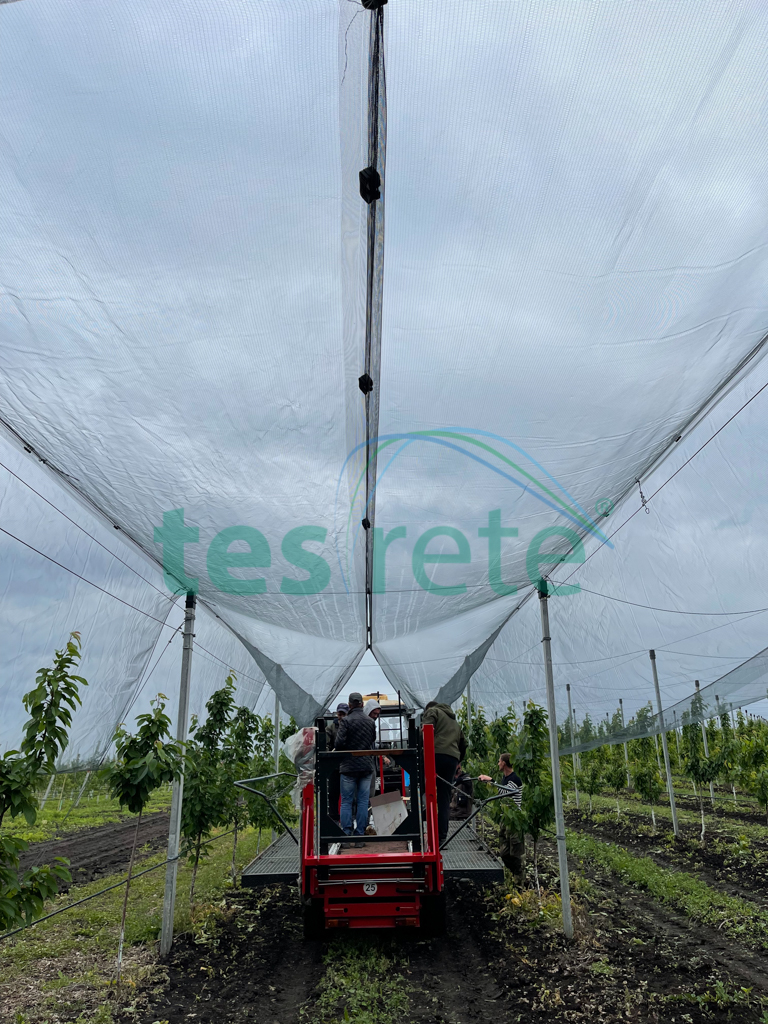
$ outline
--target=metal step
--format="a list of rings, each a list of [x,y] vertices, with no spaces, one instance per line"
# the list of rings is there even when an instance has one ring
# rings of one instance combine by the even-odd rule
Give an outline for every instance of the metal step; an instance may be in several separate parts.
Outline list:
[[[504,882],[504,871],[502,863],[479,837],[474,830],[474,822],[462,829],[458,836],[450,842],[443,851],[443,870],[446,878],[467,878],[479,883]],[[449,822],[449,838],[456,833],[463,822]]]
[[[241,879],[242,886],[255,886],[279,882],[296,883],[299,875],[299,850],[297,845],[288,833],[283,833],[243,869]]]

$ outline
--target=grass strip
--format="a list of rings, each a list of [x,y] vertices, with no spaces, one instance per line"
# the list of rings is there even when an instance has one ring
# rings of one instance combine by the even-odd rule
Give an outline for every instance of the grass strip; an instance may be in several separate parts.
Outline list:
[[[659,866],[650,858],[637,856],[620,846],[569,830],[568,835],[568,848],[575,856],[606,869],[629,885],[647,892],[660,903],[669,905],[682,912],[691,919],[714,927],[747,947],[759,949],[768,948],[768,913],[744,899],[729,896],[712,888],[696,877],[686,872],[670,871]]]
[[[1,1018],[21,1024],[48,1024],[66,1011],[66,1020],[87,1021],[91,1024],[110,1024],[111,979],[115,961],[123,893],[122,886],[76,908],[19,933],[0,945],[0,1003],[9,1014]],[[229,871],[232,854],[232,837],[225,837],[207,848],[209,855],[200,861],[193,908],[189,903],[190,864],[186,861],[179,862],[174,934],[191,933],[199,940],[217,930],[223,896],[232,889]],[[154,956],[152,946],[159,934],[162,917],[165,873],[163,869],[134,879],[130,892],[126,942],[134,947],[135,954],[129,953],[125,987],[127,992],[153,970]],[[123,872],[72,888],[50,903],[48,910],[88,895],[124,878]],[[241,834],[237,856],[239,868],[253,858],[258,844],[258,831],[249,829]],[[165,860],[165,851],[143,861],[143,866]],[[142,952],[141,945],[151,947]]]
[[[339,1021],[351,1021],[355,1024],[392,1024],[408,1011],[409,1001],[407,989],[401,971],[408,961],[392,943],[356,937],[345,936],[332,943],[323,958],[326,970],[319,984],[319,999],[301,1012],[303,1017],[318,1024],[335,1024]]]

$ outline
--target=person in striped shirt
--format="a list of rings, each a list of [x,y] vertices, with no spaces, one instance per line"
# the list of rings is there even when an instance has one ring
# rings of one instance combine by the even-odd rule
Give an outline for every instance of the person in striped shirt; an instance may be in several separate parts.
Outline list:
[[[514,875],[517,882],[521,884],[524,878],[525,858],[525,836],[514,833],[502,819],[499,836],[501,859],[507,869]],[[502,773],[501,781],[495,782],[489,775],[479,775],[478,780],[496,785],[500,793],[511,796],[519,809],[522,803],[523,787],[522,781],[511,765],[511,757],[509,753],[502,753],[499,759],[498,766]]]

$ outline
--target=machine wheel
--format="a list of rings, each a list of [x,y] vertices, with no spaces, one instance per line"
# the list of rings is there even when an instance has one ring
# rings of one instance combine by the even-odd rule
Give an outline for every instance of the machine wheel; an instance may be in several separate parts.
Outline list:
[[[304,903],[302,908],[303,916],[303,932],[305,940],[314,941],[322,939],[325,933],[324,910],[323,899],[312,898]]]
[[[425,894],[421,898],[421,911],[420,930],[425,936],[434,937],[444,935],[446,928],[446,899],[445,892]]]

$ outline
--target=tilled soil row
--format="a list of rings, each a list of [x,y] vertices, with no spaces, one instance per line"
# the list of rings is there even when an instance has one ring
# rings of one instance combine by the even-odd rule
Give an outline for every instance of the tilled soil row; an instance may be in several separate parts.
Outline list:
[[[261,1024],[285,1024],[298,1020],[302,1006],[312,999],[314,989],[323,973],[321,944],[304,941],[298,894],[295,887],[276,885],[267,888],[235,890],[226,897],[224,916],[192,936],[178,937],[166,965],[167,982],[150,993],[142,1006],[135,1006],[124,1019],[126,1024],[153,1024],[157,1021],[179,1024],[238,1024],[246,1021]]]
[[[727,860],[725,854],[712,847],[712,836],[701,845],[699,829],[689,826],[681,826],[679,839],[672,844],[673,834],[671,824],[661,822],[656,836],[636,831],[637,819],[617,820],[609,823],[604,820],[596,821],[587,814],[570,810],[567,816],[568,827],[603,840],[613,842],[641,855],[648,856],[661,866],[669,870],[682,870],[695,874],[711,886],[727,894],[750,900],[768,910],[768,861],[746,856],[737,864]]]
[[[51,863],[55,857],[66,857],[70,862],[72,884],[84,884],[98,878],[127,870],[136,828],[136,818],[131,816],[120,822],[80,831],[51,840],[31,845],[21,858],[21,868],[26,870],[32,867]],[[143,818],[139,829],[138,848],[141,852],[136,855],[140,858],[149,852],[164,848],[167,843],[169,823],[169,812],[157,812]],[[149,843],[150,851],[142,851]],[[62,886],[62,892],[68,887]]]

